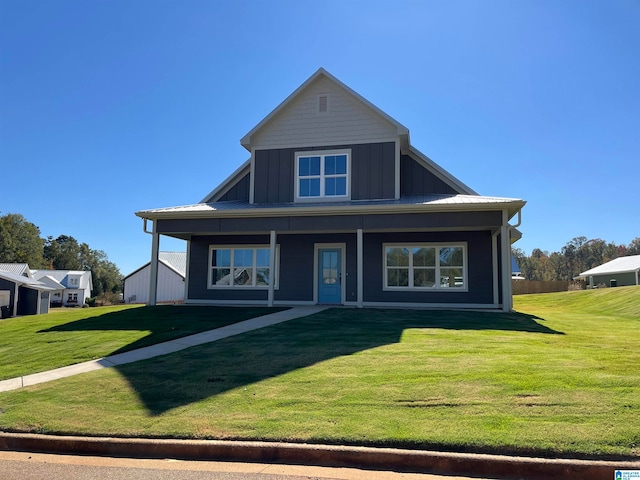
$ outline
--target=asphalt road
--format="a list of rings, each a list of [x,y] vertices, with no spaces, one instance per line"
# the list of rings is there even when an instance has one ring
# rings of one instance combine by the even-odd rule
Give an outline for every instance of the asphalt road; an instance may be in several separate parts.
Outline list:
[[[339,468],[249,463],[161,460],[130,459],[120,458],[58,455],[0,451],[0,480],[198,480],[437,480],[472,480],[465,477],[457,477],[389,472],[371,471],[349,468]]]

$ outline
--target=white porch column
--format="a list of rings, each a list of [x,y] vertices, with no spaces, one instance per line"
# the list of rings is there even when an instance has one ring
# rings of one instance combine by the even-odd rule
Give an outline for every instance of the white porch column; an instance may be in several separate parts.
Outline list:
[[[153,221],[152,238],[152,247],[150,269],[150,284],[148,305],[155,306],[157,302],[157,291],[158,269],[159,247],[159,234],[156,230],[156,225],[157,221]]]
[[[512,310],[513,304],[512,300],[511,267],[510,231],[508,224],[508,216],[507,211],[503,211],[503,220],[500,232],[501,236],[501,247],[502,295],[502,299],[503,311],[508,312]]]
[[[190,265],[191,251],[191,237],[186,243],[186,251],[187,255],[185,277],[183,299],[185,303],[187,303],[188,297],[189,288],[190,268],[189,263]]]
[[[19,298],[19,285],[16,283],[14,283],[14,296],[13,315],[11,316],[16,317],[17,315],[17,310]]]
[[[501,274],[498,267],[498,251],[497,238],[499,231],[496,231],[492,236],[491,240],[492,244],[492,269],[493,291],[493,302],[496,307],[496,309],[500,302],[499,295],[499,277]]]
[[[276,266],[276,231],[272,230],[270,233],[270,278],[268,290],[268,306],[274,306],[274,301]]]
[[[357,229],[357,307],[362,309],[363,305],[363,242],[363,229]]]

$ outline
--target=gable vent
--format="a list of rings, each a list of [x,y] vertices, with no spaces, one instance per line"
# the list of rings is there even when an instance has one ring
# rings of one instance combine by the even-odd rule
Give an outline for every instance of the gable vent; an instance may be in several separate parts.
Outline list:
[[[326,113],[328,110],[328,96],[326,95],[320,95],[318,98],[318,112],[321,113]]]

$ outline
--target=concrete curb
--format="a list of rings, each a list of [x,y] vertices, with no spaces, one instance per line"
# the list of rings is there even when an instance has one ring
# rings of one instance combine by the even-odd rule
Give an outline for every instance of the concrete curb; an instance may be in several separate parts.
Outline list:
[[[547,480],[562,478],[572,478],[586,480],[597,480],[614,478],[614,470],[640,470],[640,461],[608,461],[534,458],[481,454],[455,453],[386,448],[259,442],[122,438],[109,438],[6,433],[0,432],[0,450],[45,453],[135,458],[227,461],[257,463],[274,463],[357,468],[373,470],[392,470],[402,472],[415,472],[445,475],[461,475],[508,479]]]

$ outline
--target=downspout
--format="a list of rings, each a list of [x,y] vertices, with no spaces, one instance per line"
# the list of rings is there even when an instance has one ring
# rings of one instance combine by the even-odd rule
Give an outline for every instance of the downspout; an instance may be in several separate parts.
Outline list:
[[[522,222],[522,213],[520,208],[517,212],[518,216],[518,223],[514,225],[511,225],[511,228],[516,228],[520,226]]]
[[[501,263],[502,291],[502,309],[504,312],[508,312],[512,310],[512,299],[511,276],[511,248],[510,235],[511,227],[508,222],[508,215],[506,210],[503,210],[503,216],[502,225],[500,229],[501,241]]]
[[[363,259],[364,255],[363,250],[363,229],[359,228],[361,229],[357,229],[357,235],[356,239],[357,249],[357,307],[362,309],[363,305],[363,276],[364,278],[363,269]]]

